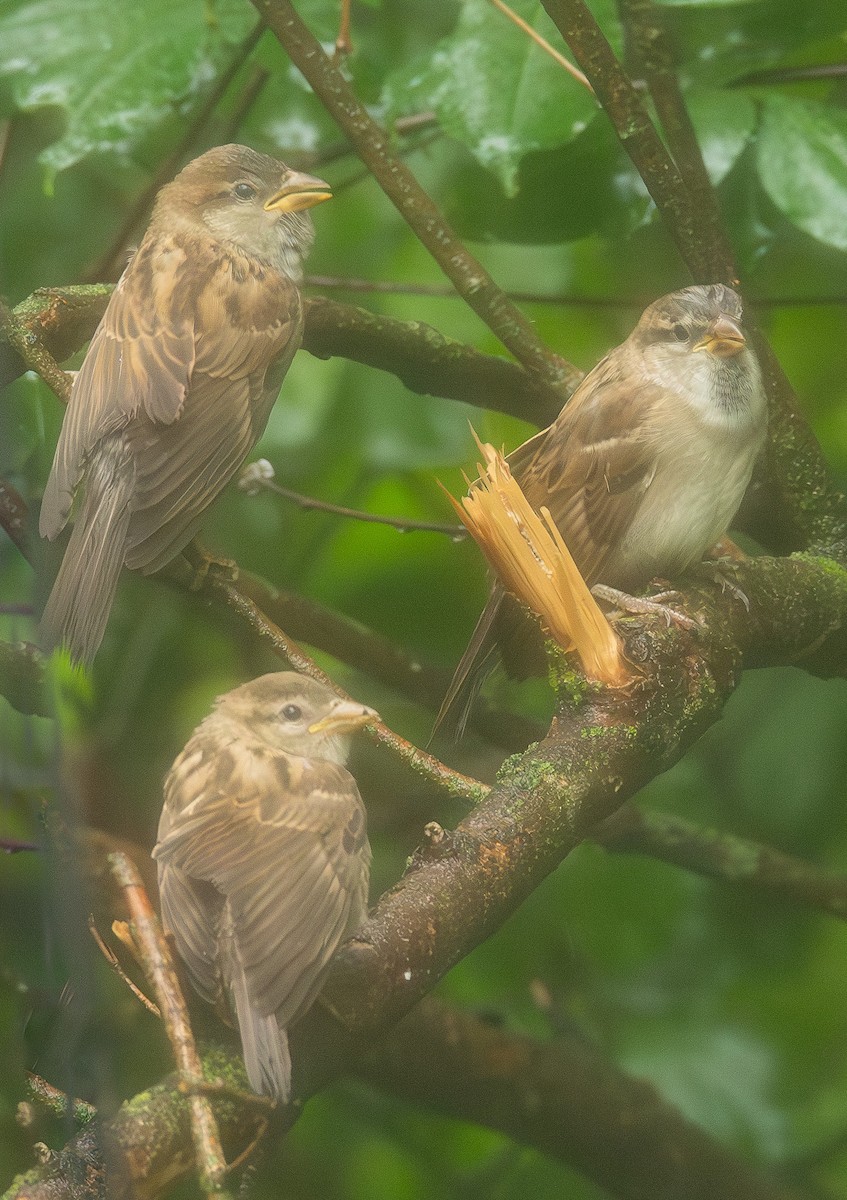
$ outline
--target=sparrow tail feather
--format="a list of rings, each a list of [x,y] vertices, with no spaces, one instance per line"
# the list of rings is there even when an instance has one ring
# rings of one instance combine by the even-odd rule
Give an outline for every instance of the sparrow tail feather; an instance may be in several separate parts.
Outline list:
[[[251,1002],[243,967],[239,961],[233,964],[232,976],[229,981],[236,1012],[246,1070],[251,1087],[257,1093],[274,1097],[282,1104],[287,1103],[291,1095],[291,1063],[286,1030],[279,1027],[275,1014],[261,1015]]]
[[[133,487],[133,479],[128,462],[115,462],[104,456],[95,460],[88,477],[85,496],[40,623],[41,638],[48,650],[64,642],[75,662],[91,663],[101,643],[114,598],[123,561]]]
[[[490,592],[489,597],[473,631],[470,640],[454,673],[435,720],[432,736],[436,734],[450,713],[456,708],[458,701],[462,698],[462,706],[453,722],[456,739],[461,738],[465,728],[473,701],[485,677],[485,665],[496,648],[495,622],[503,600],[504,593],[502,587],[495,581]]]

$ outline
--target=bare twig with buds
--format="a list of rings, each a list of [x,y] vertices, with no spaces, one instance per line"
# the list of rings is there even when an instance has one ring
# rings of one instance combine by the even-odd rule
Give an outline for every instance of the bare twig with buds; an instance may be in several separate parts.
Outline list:
[[[363,522],[386,525],[402,533],[411,532],[434,532],[448,536],[455,541],[462,541],[467,535],[465,529],[461,526],[374,514],[321,500],[301,494],[276,483],[274,468],[268,460],[261,458],[242,467],[238,482],[239,489],[248,495],[255,495],[263,489],[290,501],[305,510],[319,511]]]

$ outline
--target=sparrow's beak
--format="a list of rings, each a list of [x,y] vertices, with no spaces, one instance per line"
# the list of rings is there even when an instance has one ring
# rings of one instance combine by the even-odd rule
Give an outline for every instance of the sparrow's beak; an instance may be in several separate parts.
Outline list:
[[[322,180],[297,171],[291,171],[285,176],[285,181],[280,190],[264,203],[264,210],[287,213],[300,211],[317,205],[332,197],[331,189],[327,183]]]
[[[344,733],[349,733],[375,720],[379,720],[379,715],[375,710],[354,701],[339,699],[333,706],[331,712],[310,726],[308,730],[309,734]]]
[[[704,337],[693,346],[693,351],[706,350],[720,358],[727,358],[738,354],[746,346],[746,339],[738,323],[732,318],[725,314],[720,314],[709,326]]]

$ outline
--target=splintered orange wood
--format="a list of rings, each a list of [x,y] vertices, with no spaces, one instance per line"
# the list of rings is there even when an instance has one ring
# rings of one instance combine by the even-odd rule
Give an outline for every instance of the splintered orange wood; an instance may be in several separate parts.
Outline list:
[[[503,585],[540,616],[551,636],[566,650],[576,650],[586,677],[618,687],[632,680],[633,674],[624,657],[622,643],[590,592],[548,510],[543,506],[539,514],[529,504],[503,455],[474,435],[485,464],[478,464],[479,480],[467,481],[470,492],[459,501],[447,493],[459,517],[479,545]]]

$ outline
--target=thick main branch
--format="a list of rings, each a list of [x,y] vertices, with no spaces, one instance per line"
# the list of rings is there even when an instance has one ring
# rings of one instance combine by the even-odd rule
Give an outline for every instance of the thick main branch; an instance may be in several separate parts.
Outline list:
[[[394,1096],[494,1128],[571,1166],[613,1195],[631,1200],[786,1200],[795,1194],[730,1151],[664,1101],[651,1084],[622,1072],[578,1031],[545,1042],[517,1034],[429,997],[395,1028],[389,1038],[357,1068],[357,1072]]]
[[[454,831],[421,852],[400,884],[382,899],[366,928],[337,958],[324,995],[348,1029],[377,1030],[399,1018],[460,959],[495,930],[570,850],[650,779],[680,759],[689,745],[717,718],[740,677],[742,662],[799,662],[821,670],[837,670],[847,658],[847,572],[833,562],[799,559],[753,559],[738,572],[738,583],[750,600],[749,613],[739,601],[720,600],[714,590],[692,592],[685,611],[701,613],[704,625],[697,633],[652,628],[627,638],[627,655],[645,671],[642,683],[627,691],[587,690],[575,708],[567,705],[571,679],[561,677],[559,713],[547,738],[509,766],[492,792]]]

